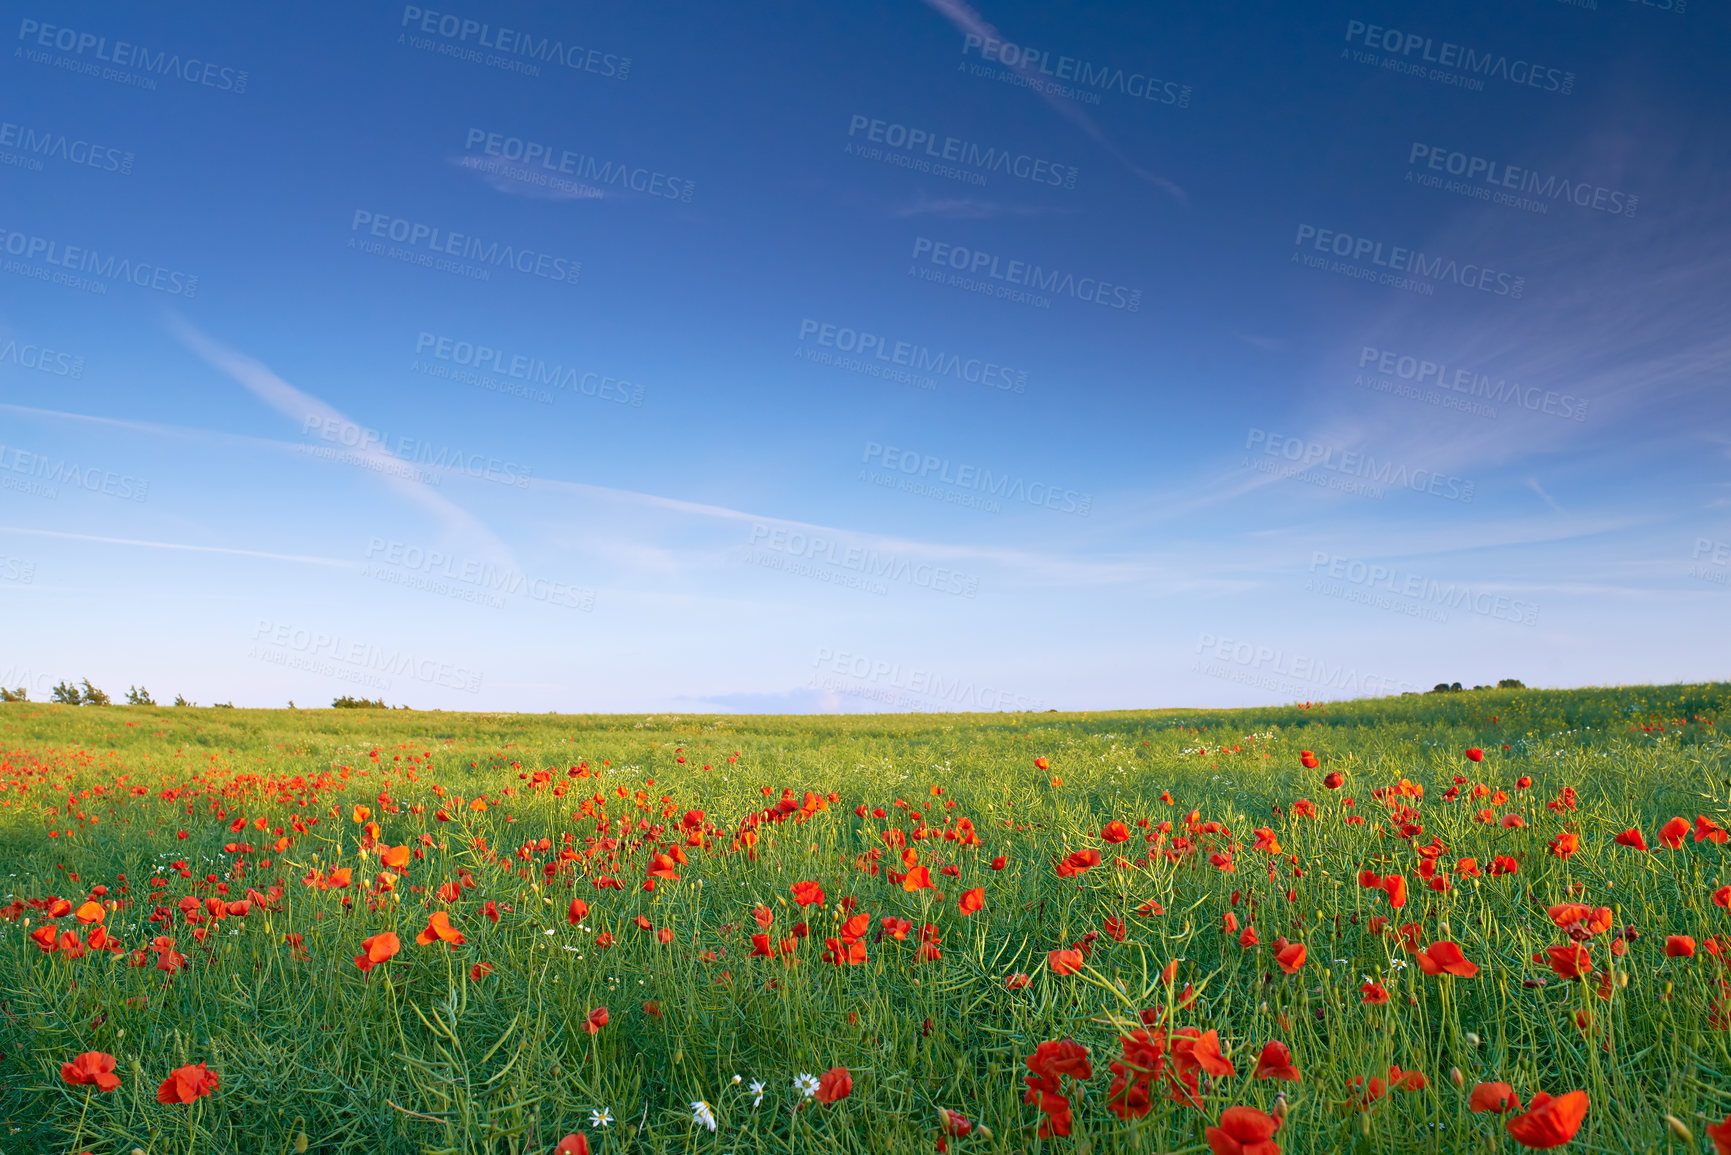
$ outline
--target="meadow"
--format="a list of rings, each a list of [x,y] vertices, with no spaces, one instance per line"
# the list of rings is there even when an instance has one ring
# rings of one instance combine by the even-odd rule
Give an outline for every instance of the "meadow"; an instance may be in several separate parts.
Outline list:
[[[1731,1151],[1731,768],[1723,733],[1731,684],[1561,691],[1495,690],[1233,711],[819,717],[512,715],[365,709],[279,710],[5,704],[0,714],[0,1150],[8,1152],[366,1152],[1204,1152]]]

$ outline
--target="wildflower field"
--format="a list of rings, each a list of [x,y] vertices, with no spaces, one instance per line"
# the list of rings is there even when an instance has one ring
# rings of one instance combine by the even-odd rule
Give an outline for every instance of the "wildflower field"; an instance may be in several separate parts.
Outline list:
[[[5,705],[0,713],[0,1150],[8,1152],[614,1152],[1178,1152],[1731,1151],[1731,768],[1723,733],[1731,685],[1573,691],[1483,691],[1240,711],[824,717],[646,717]]]

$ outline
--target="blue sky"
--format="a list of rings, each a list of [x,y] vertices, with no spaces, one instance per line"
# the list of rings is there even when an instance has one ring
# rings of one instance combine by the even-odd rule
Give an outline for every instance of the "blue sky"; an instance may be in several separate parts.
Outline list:
[[[1456,13],[1393,4],[980,6],[933,0],[884,8],[488,4],[120,10],[98,4],[11,5],[0,127],[0,679],[42,698],[62,678],[241,705],[322,704],[345,692],[428,708],[675,712],[1139,707],[1316,700],[1512,678],[1549,686],[1720,678],[1731,605],[1728,402],[1727,23],[1684,0],[1525,3]]]

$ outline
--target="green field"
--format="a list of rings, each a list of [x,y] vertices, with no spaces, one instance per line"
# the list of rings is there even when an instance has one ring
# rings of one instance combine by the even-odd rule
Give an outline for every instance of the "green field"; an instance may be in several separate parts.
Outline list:
[[[1715,826],[1731,827],[1731,769],[1722,732],[1731,684],[1568,691],[1483,691],[1252,710],[829,717],[511,715],[402,711],[0,705],[0,862],[8,891],[0,929],[0,1151],[123,1152],[548,1152],[572,1133],[598,1151],[936,1151],[1206,1151],[1226,1109],[1246,1105],[1285,1119],[1272,1141],[1284,1152],[1520,1150],[1500,1116],[1467,1110],[1475,1083],[1508,1082],[1520,1100],[1584,1090],[1590,1105],[1570,1151],[1712,1150],[1706,1127],[1731,1114],[1731,869]],[[1048,1100],[1025,1101],[1037,1046],[1066,1038],[1087,1049],[1087,1067],[1048,1068]],[[219,1081],[191,1104],[157,1102],[170,1070],[203,1061]],[[116,1057],[117,1090],[67,1083],[60,1065],[92,1050]],[[795,1088],[795,1076],[847,1069],[852,1093],[828,1104]],[[1477,974],[1424,974],[1421,951],[1453,942]],[[1298,1080],[1255,1077],[1268,1042],[1285,1044]],[[365,971],[363,941],[388,931],[401,950]],[[1580,945],[1585,978],[1566,979],[1548,949]],[[415,942],[437,911],[464,941]],[[1081,971],[1059,974],[1048,952],[1082,950]],[[940,1108],[984,1126],[945,1136]],[[1679,816],[1689,832],[1673,850],[1659,831]],[[1615,841],[1634,828],[1650,851]]]

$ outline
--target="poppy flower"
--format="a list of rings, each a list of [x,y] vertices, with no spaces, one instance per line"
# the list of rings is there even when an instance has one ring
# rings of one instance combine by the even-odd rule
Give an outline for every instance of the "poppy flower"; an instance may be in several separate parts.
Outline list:
[[[1720,887],[1712,893],[1712,899],[1715,904],[1727,908],[1731,908],[1731,883]]]
[[[1672,935],[1667,937],[1664,947],[1664,953],[1666,957],[1694,957],[1696,949],[1695,941],[1691,936],[1683,935]]]
[[[960,912],[964,915],[970,915],[982,909],[984,905],[983,894],[983,887],[977,887],[963,892],[958,904]]]
[[[1272,1140],[1281,1125],[1279,1120],[1254,1108],[1243,1106],[1232,1106],[1222,1112],[1219,1127],[1206,1128],[1205,1136],[1212,1155],[1280,1155],[1281,1148]]]
[[[1002,871],[1007,865],[1007,860],[1006,856],[1000,855],[992,859],[990,865],[992,870],[997,871]]]
[[[1466,978],[1472,977],[1478,973],[1479,967],[1465,958],[1458,945],[1452,942],[1443,941],[1432,944],[1416,957],[1422,971],[1427,975],[1435,976],[1445,974]]]
[[[568,924],[578,925],[586,918],[589,912],[588,904],[582,898],[574,898],[569,905],[567,913]]]
[[[1474,747],[1466,749],[1465,754],[1468,759],[1475,763],[1483,762],[1484,752],[1481,748]]]
[[[1018,990],[1025,989],[1030,986],[1032,981],[1031,976],[1019,972],[1006,977],[1005,982],[1006,990]]]
[[[1625,846],[1644,851],[1649,849],[1640,830],[1636,828],[1632,828],[1619,834],[1615,838],[1615,842],[1619,845]]]
[[[607,1007],[598,1007],[589,1012],[583,1025],[585,1032],[591,1035],[597,1034],[602,1027],[606,1026],[609,1020],[609,1013]]]
[[[1521,1110],[1521,1103],[1510,1084],[1501,1082],[1481,1082],[1474,1087],[1469,1100],[1469,1110],[1474,1113],[1501,1113]]]
[[[814,1096],[821,1104],[832,1104],[849,1096],[852,1089],[852,1079],[846,1067],[834,1067],[819,1077]]]
[[[201,1097],[210,1096],[218,1087],[219,1080],[217,1074],[208,1070],[204,1061],[196,1064],[183,1066],[172,1071],[159,1087],[156,1101],[166,1104],[189,1104]]]
[[[1114,820],[1106,824],[1103,828],[1101,834],[1103,840],[1110,843],[1121,843],[1126,841],[1130,838],[1131,834],[1126,824],[1120,821]]]
[[[370,971],[373,967],[390,959],[400,952],[401,944],[398,936],[392,932],[382,932],[362,940],[363,954],[354,958],[355,964],[364,972]]]
[[[1078,973],[1083,963],[1084,957],[1080,949],[1055,949],[1048,953],[1048,968],[1056,975],[1065,976]]]
[[[1551,967],[1559,977],[1570,980],[1582,978],[1591,973],[1593,966],[1588,949],[1579,943],[1547,947],[1545,952],[1548,956]]]
[[[1731,1113],[1724,1120],[1716,1124],[1708,1124],[1705,1130],[1714,1143],[1717,1155],[1731,1155]]]
[[[911,892],[923,889],[934,889],[929,870],[925,865],[921,864],[912,867],[903,879],[901,884],[904,891]]]
[[[483,962],[473,965],[469,972],[469,979],[473,982],[478,982],[489,974],[493,969],[490,963]]]
[[[1304,943],[1292,943],[1278,951],[1275,956],[1275,961],[1286,974],[1294,974],[1304,965],[1307,955],[1307,949]]]
[[[464,935],[450,924],[448,914],[443,911],[437,911],[430,914],[428,926],[418,934],[415,941],[420,945],[429,945],[436,941],[442,941],[448,943],[452,949],[465,942]]]
[[[104,1052],[92,1051],[79,1054],[72,1061],[61,1064],[61,1078],[70,1085],[94,1085],[99,1091],[106,1092],[116,1090],[120,1085],[120,1080],[113,1073],[116,1063],[115,1056]]]
[[[580,1133],[572,1133],[565,1136],[554,1148],[553,1155],[591,1155],[591,1149],[586,1136]]]
[[[1271,1041],[1264,1046],[1258,1058],[1254,1074],[1255,1079],[1278,1079],[1296,1082],[1300,1081],[1300,1074],[1292,1064],[1289,1050],[1284,1044],[1277,1041]]]
[[[1336,771],[1332,771],[1323,778],[1323,785],[1330,790],[1338,789],[1345,783],[1345,777],[1343,773]]]
[[[1562,859],[1566,859],[1572,856],[1579,848],[1580,843],[1578,834],[1571,831],[1565,831],[1549,843],[1551,855]]]
[[[1387,989],[1377,982],[1365,982],[1360,988],[1363,1003],[1374,1005],[1382,1005],[1388,1003],[1390,999],[1390,995]]]
[[[794,883],[791,889],[796,902],[802,906],[821,904],[824,900],[825,895],[818,883],[811,881],[802,881]]]
[[[1043,756],[1039,756],[1034,759],[1034,764],[1038,770],[1043,771],[1049,769],[1049,762],[1047,758]]]
[[[1576,1090],[1553,1099],[1543,1092],[1536,1092],[1527,1111],[1506,1121],[1505,1128],[1516,1141],[1529,1148],[1548,1149],[1561,1146],[1569,1142],[1579,1130],[1589,1107],[1588,1095],[1584,1090]]]
[[[1198,1070],[1212,1077],[1219,1078],[1235,1076],[1236,1072],[1231,1062],[1220,1053],[1217,1029],[1203,1032],[1196,1028],[1181,1028],[1175,1032],[1171,1042],[1174,1063],[1180,1072]]]
[[[1300,761],[1302,766],[1307,769],[1316,769],[1319,765],[1319,759],[1314,753],[1308,750],[1302,750],[1300,753]]]
[[[77,921],[87,925],[101,920],[105,914],[105,909],[101,904],[94,901],[87,901],[77,908],[75,915]]]
[[[1714,822],[1702,815],[1698,815],[1693,836],[1695,842],[1700,842],[1705,839],[1713,842],[1722,844],[1731,841],[1731,834]]]
[[[1687,820],[1681,817],[1673,817],[1660,828],[1659,837],[1662,843],[1667,847],[1674,850],[1682,848],[1683,842],[1690,829],[1690,825]]]

